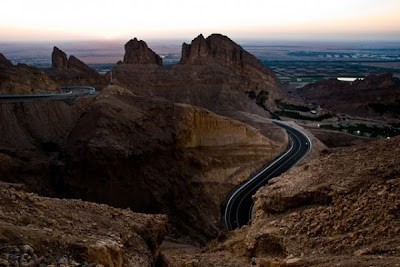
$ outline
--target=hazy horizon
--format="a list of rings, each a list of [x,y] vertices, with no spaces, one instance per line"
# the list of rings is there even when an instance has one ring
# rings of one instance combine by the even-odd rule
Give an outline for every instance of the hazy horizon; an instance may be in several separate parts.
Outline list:
[[[176,39],[189,41],[201,33],[206,36],[212,33],[221,33],[233,39],[296,41],[306,40],[319,41],[400,41],[400,2],[396,0],[384,0],[380,1],[368,0],[307,1],[283,0],[273,2],[258,0],[249,0],[244,4],[236,0],[230,1],[206,0],[195,3],[181,0],[161,1],[133,1],[115,0],[111,2],[102,2],[91,0],[83,1],[73,0],[55,5],[54,1],[44,0],[31,1],[25,0],[4,0],[0,12],[0,42],[33,42],[125,40],[135,37],[146,40]]]

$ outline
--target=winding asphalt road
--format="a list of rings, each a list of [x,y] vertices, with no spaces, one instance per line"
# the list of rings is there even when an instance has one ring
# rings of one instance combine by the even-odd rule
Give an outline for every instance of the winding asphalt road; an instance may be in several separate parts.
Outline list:
[[[96,91],[94,87],[84,86],[66,86],[61,88],[64,92],[63,93],[39,94],[23,94],[1,95],[0,93],[0,100],[4,100],[2,102],[6,101],[9,102],[22,102],[27,100],[40,99],[69,99],[87,95],[94,95]]]
[[[307,156],[312,147],[311,141],[306,134],[286,124],[274,120],[273,122],[287,131],[290,140],[288,149],[280,156],[263,169],[263,170],[238,187],[229,197],[223,209],[222,225],[229,231],[247,224],[252,217],[252,212],[253,204],[252,197],[260,187],[266,185],[271,178],[278,176],[288,170],[297,163]]]

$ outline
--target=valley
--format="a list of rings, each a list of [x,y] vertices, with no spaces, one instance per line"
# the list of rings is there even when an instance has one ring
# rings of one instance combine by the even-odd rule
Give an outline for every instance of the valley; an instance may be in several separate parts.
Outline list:
[[[187,43],[154,46],[136,38],[119,45],[98,45],[86,50],[67,43],[67,53],[55,46],[52,51],[36,45],[41,52],[28,60],[23,52],[0,46],[5,52],[0,58],[0,93],[4,95],[37,96],[50,93],[57,95],[67,86],[90,86],[94,91],[71,99],[43,98],[32,101],[0,101],[0,242],[0,265],[9,266],[276,266],[329,266],[333,264],[348,266],[392,266],[400,260],[399,239],[400,228],[398,151],[400,118],[398,112],[400,86],[397,76],[397,50],[385,44],[372,53],[370,48],[335,47],[333,52],[315,45],[301,44],[297,46],[240,44],[221,34],[199,35]],[[236,215],[224,227],[225,208],[231,198],[237,198],[248,216]],[[338,76],[364,78],[349,82],[336,80]],[[245,188],[242,199],[236,196],[235,188]],[[257,183],[250,190],[243,185]],[[270,168],[270,173],[258,174]]]

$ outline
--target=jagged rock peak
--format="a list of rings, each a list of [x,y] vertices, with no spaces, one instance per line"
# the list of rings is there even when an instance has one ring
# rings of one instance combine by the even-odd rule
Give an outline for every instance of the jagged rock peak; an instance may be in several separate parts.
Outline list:
[[[4,55],[0,53],[0,66],[5,67],[12,67],[13,65]]]
[[[56,47],[54,47],[52,55],[52,67],[53,69],[62,70],[70,70],[76,72],[78,72],[91,75],[98,75],[98,73],[83,62],[74,56],[72,55],[68,58],[65,52]]]
[[[239,45],[226,36],[219,34],[213,34],[205,39],[201,33],[200,35],[193,40],[191,44],[184,43],[182,47],[182,57],[180,62],[184,64],[187,63],[200,64],[207,60],[213,59],[219,63],[225,65],[240,67],[247,65],[257,68],[261,70],[265,67],[260,63],[256,57],[246,51]]]
[[[162,65],[162,58],[149,48],[145,42],[141,40],[139,41],[136,37],[125,44],[125,52],[124,59],[123,63],[128,64],[153,64]]]
[[[63,70],[68,69],[68,59],[66,53],[56,47],[53,48],[52,57],[52,68],[55,69]]]

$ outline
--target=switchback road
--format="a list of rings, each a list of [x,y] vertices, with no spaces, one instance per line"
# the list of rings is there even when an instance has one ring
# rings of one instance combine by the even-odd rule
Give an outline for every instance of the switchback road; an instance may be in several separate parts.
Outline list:
[[[252,208],[253,204],[252,197],[260,187],[266,185],[271,178],[278,176],[288,170],[293,166],[304,158],[311,151],[312,145],[311,141],[306,134],[284,123],[276,121],[273,122],[287,131],[290,140],[288,149],[280,156],[263,169],[263,170],[238,187],[229,197],[223,209],[222,224],[228,230],[232,230],[240,227],[248,223],[252,216]]]

